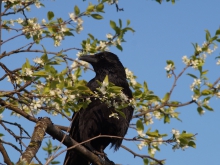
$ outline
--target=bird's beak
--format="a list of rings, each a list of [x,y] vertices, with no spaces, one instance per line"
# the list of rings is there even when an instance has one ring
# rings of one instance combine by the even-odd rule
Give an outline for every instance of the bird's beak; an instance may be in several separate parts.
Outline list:
[[[97,58],[93,55],[84,55],[80,57],[79,56],[79,60],[82,60],[87,62],[91,64],[92,63],[97,63],[98,62]]]

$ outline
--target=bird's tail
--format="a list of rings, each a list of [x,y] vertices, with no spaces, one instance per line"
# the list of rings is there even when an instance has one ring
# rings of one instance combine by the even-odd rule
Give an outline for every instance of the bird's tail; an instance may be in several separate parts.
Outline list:
[[[68,150],[64,161],[63,165],[89,165],[90,163],[84,158],[74,150]]]

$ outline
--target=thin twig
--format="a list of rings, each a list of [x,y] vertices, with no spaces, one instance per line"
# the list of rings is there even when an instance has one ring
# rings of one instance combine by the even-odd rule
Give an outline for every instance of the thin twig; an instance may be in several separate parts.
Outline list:
[[[163,160],[159,160],[153,157],[146,155],[141,155],[136,153],[130,149],[123,145],[121,145],[121,149],[122,148],[128,151],[134,155],[135,158],[136,156],[142,158],[142,159],[147,158],[151,159],[155,161],[160,165],[164,165],[163,164],[162,162],[166,160],[165,159]]]
[[[12,165],[12,164],[7,152],[6,151],[2,143],[0,141],[0,152],[2,153],[4,160],[4,162],[8,165]]]

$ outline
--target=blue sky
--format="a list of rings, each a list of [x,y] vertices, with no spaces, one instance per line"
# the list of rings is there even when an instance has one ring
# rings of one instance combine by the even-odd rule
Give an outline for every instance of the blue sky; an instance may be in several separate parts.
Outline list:
[[[124,12],[116,12],[115,6],[107,6],[104,16],[105,20],[96,20],[89,18],[83,18],[84,31],[79,35],[66,38],[59,48],[53,48],[53,43],[48,40],[44,45],[45,49],[54,51],[72,47],[80,47],[81,40],[87,38],[87,34],[91,33],[96,37],[100,39],[104,39],[107,33],[113,33],[108,21],[113,20],[117,22],[120,17],[124,23],[128,18],[131,22],[131,26],[136,32],[134,33],[128,32],[124,39],[128,42],[123,43],[123,52],[113,48],[109,50],[118,55],[123,65],[133,71],[138,78],[138,82],[146,81],[150,89],[162,98],[169,91],[174,80],[166,78],[166,72],[164,68],[166,65],[166,60],[174,60],[176,68],[176,73],[178,73],[183,69],[184,65],[181,58],[185,55],[190,56],[195,52],[192,43],[198,43],[200,46],[205,40],[205,29],[208,29],[213,36],[220,25],[220,12],[219,8],[220,2],[217,0],[210,1],[206,0],[201,1],[197,0],[192,1],[188,0],[178,0],[175,5],[165,2],[160,5],[152,0],[142,0],[138,1],[119,1],[119,7],[123,8]],[[153,129],[158,129],[162,133],[166,133],[170,135],[172,128],[183,130],[194,133],[199,133],[196,137],[197,149],[189,148],[184,151],[180,150],[173,151],[172,146],[168,144],[161,147],[161,151],[156,153],[156,158],[161,159],[166,159],[166,164],[171,165],[193,165],[198,164],[203,165],[212,164],[216,164],[220,155],[219,150],[220,145],[218,144],[220,132],[218,128],[220,124],[219,118],[220,114],[219,110],[220,104],[219,99],[214,98],[210,101],[210,105],[214,108],[214,112],[207,112],[201,117],[197,112],[196,105],[192,105],[180,108],[177,111],[181,113],[180,117],[182,122],[173,119],[170,124],[163,124],[163,121],[154,120],[154,124],[148,126]],[[45,4],[45,8],[37,10],[33,6],[33,12],[26,14],[30,17],[37,16],[41,19],[46,17],[47,11],[53,10],[56,17],[68,18],[68,13],[72,12],[75,4],[82,10],[88,5],[88,1],[84,2],[80,0],[73,1],[69,0],[61,1],[62,0],[52,1],[41,1]],[[172,96],[172,100],[177,100],[183,102],[190,101],[193,94],[189,87],[194,80],[185,74],[179,80]],[[141,159],[130,154],[122,149],[114,153],[112,149],[106,151],[111,160],[118,164],[131,165],[143,164]],[[214,82],[219,76],[219,66],[216,65],[215,57],[219,55],[219,49],[207,59],[207,64],[203,67],[209,70],[208,75],[210,82]],[[2,61],[11,67],[9,69],[14,69],[22,65],[26,58],[32,59],[36,57],[36,54],[32,54],[27,53],[20,56],[16,55],[7,58]],[[30,124],[26,121],[18,120],[17,118],[9,116],[10,111],[5,111],[3,119],[21,123],[26,128],[30,130],[34,129],[34,123]],[[24,38],[20,38],[9,44],[5,44],[2,48],[2,52],[15,48],[24,43]],[[148,154],[146,149],[139,151],[136,146],[136,142],[122,142],[135,151],[142,154]],[[12,161],[16,162],[20,155],[9,147],[6,148],[11,155],[13,151]],[[59,124],[68,125],[68,122],[63,119],[58,118],[54,118],[53,122]],[[86,80],[90,79],[95,75],[91,71],[83,75]],[[7,32],[3,31],[3,40],[7,39],[12,34]],[[134,131],[129,131],[126,137],[132,138],[136,135]],[[186,73],[192,73],[198,76],[198,72],[190,68]],[[75,58],[76,51],[67,52],[70,57]],[[41,159],[45,157],[44,153],[37,154]],[[0,84],[9,90],[9,87],[6,83]],[[58,159],[62,162],[64,155],[63,153]],[[17,18],[22,16],[12,16],[12,18]],[[4,73],[0,70],[0,76]],[[3,159],[0,155],[0,163]]]

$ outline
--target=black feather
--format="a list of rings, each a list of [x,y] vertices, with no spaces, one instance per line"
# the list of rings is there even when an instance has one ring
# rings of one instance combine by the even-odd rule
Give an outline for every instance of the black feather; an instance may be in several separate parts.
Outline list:
[[[78,142],[82,142],[89,139],[99,135],[111,135],[115,136],[124,137],[127,132],[130,120],[131,120],[133,112],[133,107],[130,106],[125,108],[122,110],[126,117],[119,116],[119,119],[113,118],[108,116],[114,111],[114,107],[109,107],[98,99],[91,99],[91,102],[86,109],[82,109],[77,113],[73,114],[73,120],[70,132],[71,137]],[[102,83],[107,74],[108,75],[109,81],[114,84],[123,88],[123,92],[130,100],[132,97],[132,93],[127,82],[126,78],[126,74],[123,65],[115,54],[108,52],[104,52],[94,55],[88,55],[80,57],[80,60],[86,61],[92,65],[96,74],[94,78],[88,82],[87,86],[94,92],[99,86],[97,80]],[[84,144],[87,148],[93,151],[103,152],[106,147],[110,144],[116,150],[119,148],[122,142],[122,139],[114,138],[99,138]],[[90,163],[73,150],[67,152],[64,164],[67,165],[87,165]]]

